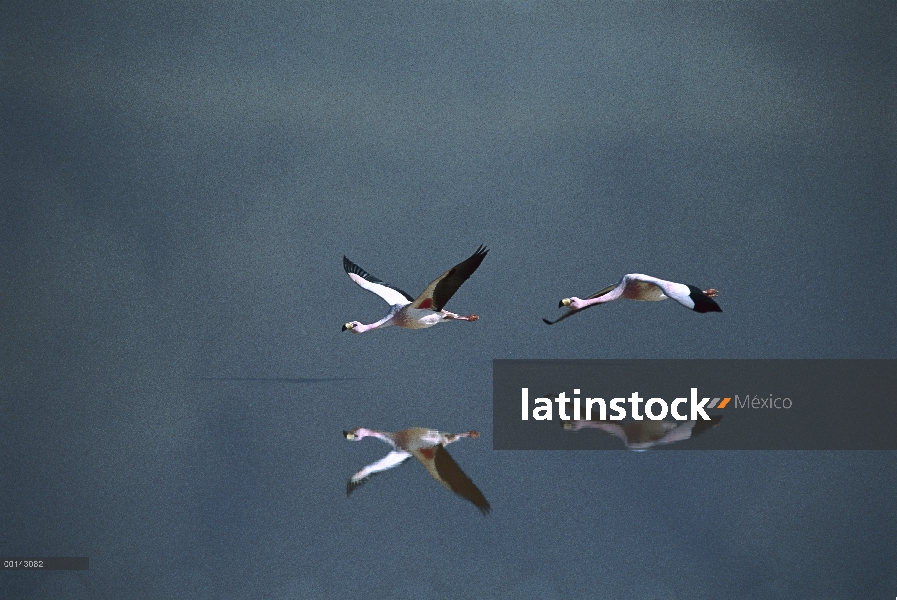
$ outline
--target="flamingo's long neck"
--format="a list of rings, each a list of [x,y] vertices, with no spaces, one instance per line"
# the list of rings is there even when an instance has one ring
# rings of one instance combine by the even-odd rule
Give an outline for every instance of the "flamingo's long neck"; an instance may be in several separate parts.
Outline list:
[[[360,439],[366,437],[374,437],[383,441],[391,445],[395,446],[393,435],[389,433],[363,428],[359,428],[354,434]]]
[[[394,325],[393,320],[394,315],[391,312],[390,314],[378,321],[374,323],[368,324],[361,324],[355,327],[353,331],[357,333],[362,333],[371,330],[392,325]]]

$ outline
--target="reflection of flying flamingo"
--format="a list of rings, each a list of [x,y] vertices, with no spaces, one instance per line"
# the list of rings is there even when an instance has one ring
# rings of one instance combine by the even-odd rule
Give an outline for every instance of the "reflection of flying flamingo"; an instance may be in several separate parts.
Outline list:
[[[546,324],[552,325],[585,308],[622,298],[645,301],[657,301],[671,298],[688,308],[700,313],[713,312],[722,312],[721,307],[711,298],[718,297],[718,292],[714,289],[702,290],[692,285],[676,283],[641,274],[626,274],[617,285],[610,286],[584,299],[576,297],[565,298],[560,301],[559,307],[569,307],[569,311],[554,321],[543,319]]]
[[[347,439],[356,441],[366,437],[375,437],[391,445],[394,449],[382,459],[365,467],[351,477],[347,485],[347,495],[366,482],[372,475],[396,466],[413,456],[425,466],[432,477],[452,491],[473,503],[485,515],[491,510],[490,505],[480,491],[461,469],[448,453],[444,446],[464,437],[478,438],[480,434],[476,431],[454,434],[448,434],[424,428],[409,428],[395,433],[383,432],[359,427],[343,433]]]
[[[345,324],[341,329],[359,333],[392,325],[412,329],[418,329],[430,327],[444,320],[477,321],[478,315],[462,316],[443,310],[444,305],[480,265],[488,251],[484,246],[480,246],[472,256],[450,269],[435,280],[415,299],[405,292],[386,283],[369,274],[344,256],[344,268],[349,277],[361,287],[378,295],[391,305],[391,309],[387,316],[375,323],[363,324],[358,321],[353,321]]]
[[[693,438],[707,430],[716,427],[722,418],[721,414],[713,417],[708,420],[696,420],[680,422],[646,420],[623,423],[605,420],[589,420],[567,421],[561,422],[564,429],[574,431],[585,428],[595,428],[600,429],[621,439],[629,450],[646,450],[654,446],[673,443]]]

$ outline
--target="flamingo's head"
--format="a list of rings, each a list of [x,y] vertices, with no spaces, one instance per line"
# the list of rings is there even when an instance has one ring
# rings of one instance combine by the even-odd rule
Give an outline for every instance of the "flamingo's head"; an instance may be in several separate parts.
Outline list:
[[[574,310],[578,310],[582,308],[582,300],[577,297],[569,297],[561,300],[559,304],[559,308],[567,307]]]
[[[356,331],[356,328],[363,324],[358,321],[354,321],[346,323],[342,326],[341,331],[345,331],[349,330],[355,333],[360,333],[360,331]]]

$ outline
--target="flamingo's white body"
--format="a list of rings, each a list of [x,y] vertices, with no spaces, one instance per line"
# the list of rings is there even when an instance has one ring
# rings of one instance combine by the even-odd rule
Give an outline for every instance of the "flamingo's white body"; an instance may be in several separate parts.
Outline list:
[[[445,449],[446,445],[465,437],[477,438],[480,434],[476,431],[454,434],[449,434],[425,428],[411,428],[393,433],[374,430],[359,427],[343,433],[347,439],[355,441],[368,437],[374,437],[391,445],[394,449],[382,459],[365,467],[352,476],[347,485],[347,495],[366,482],[372,475],[397,466],[412,456],[424,465],[432,477],[449,489],[474,504],[483,514],[487,514],[491,508],[485,497],[454,461]]]
[[[477,321],[479,317],[475,315],[463,316],[442,309],[457,290],[481,264],[489,250],[482,245],[472,256],[447,271],[429,284],[425,290],[416,298],[412,298],[409,294],[374,277],[344,256],[344,269],[351,279],[361,287],[378,295],[390,305],[390,312],[377,322],[365,324],[355,320],[342,326],[343,331],[349,330],[356,334],[389,326],[397,326],[410,329],[418,329],[427,328],[445,320]]]
[[[543,319],[545,323],[551,325],[560,321],[583,309],[599,304],[606,303],[621,298],[644,301],[658,301],[672,298],[684,306],[699,313],[714,312],[723,312],[713,299],[719,295],[716,289],[701,290],[692,285],[673,282],[642,274],[625,274],[618,284],[609,286],[585,299],[575,297],[565,298],[560,301],[559,308],[568,307],[569,311],[554,321]]]

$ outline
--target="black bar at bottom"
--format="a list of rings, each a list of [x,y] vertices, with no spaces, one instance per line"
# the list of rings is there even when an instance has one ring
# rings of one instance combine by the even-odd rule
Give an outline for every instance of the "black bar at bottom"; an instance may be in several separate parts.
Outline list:
[[[33,571],[48,570],[89,570],[89,557],[0,557],[0,569],[5,570],[29,570]]]

